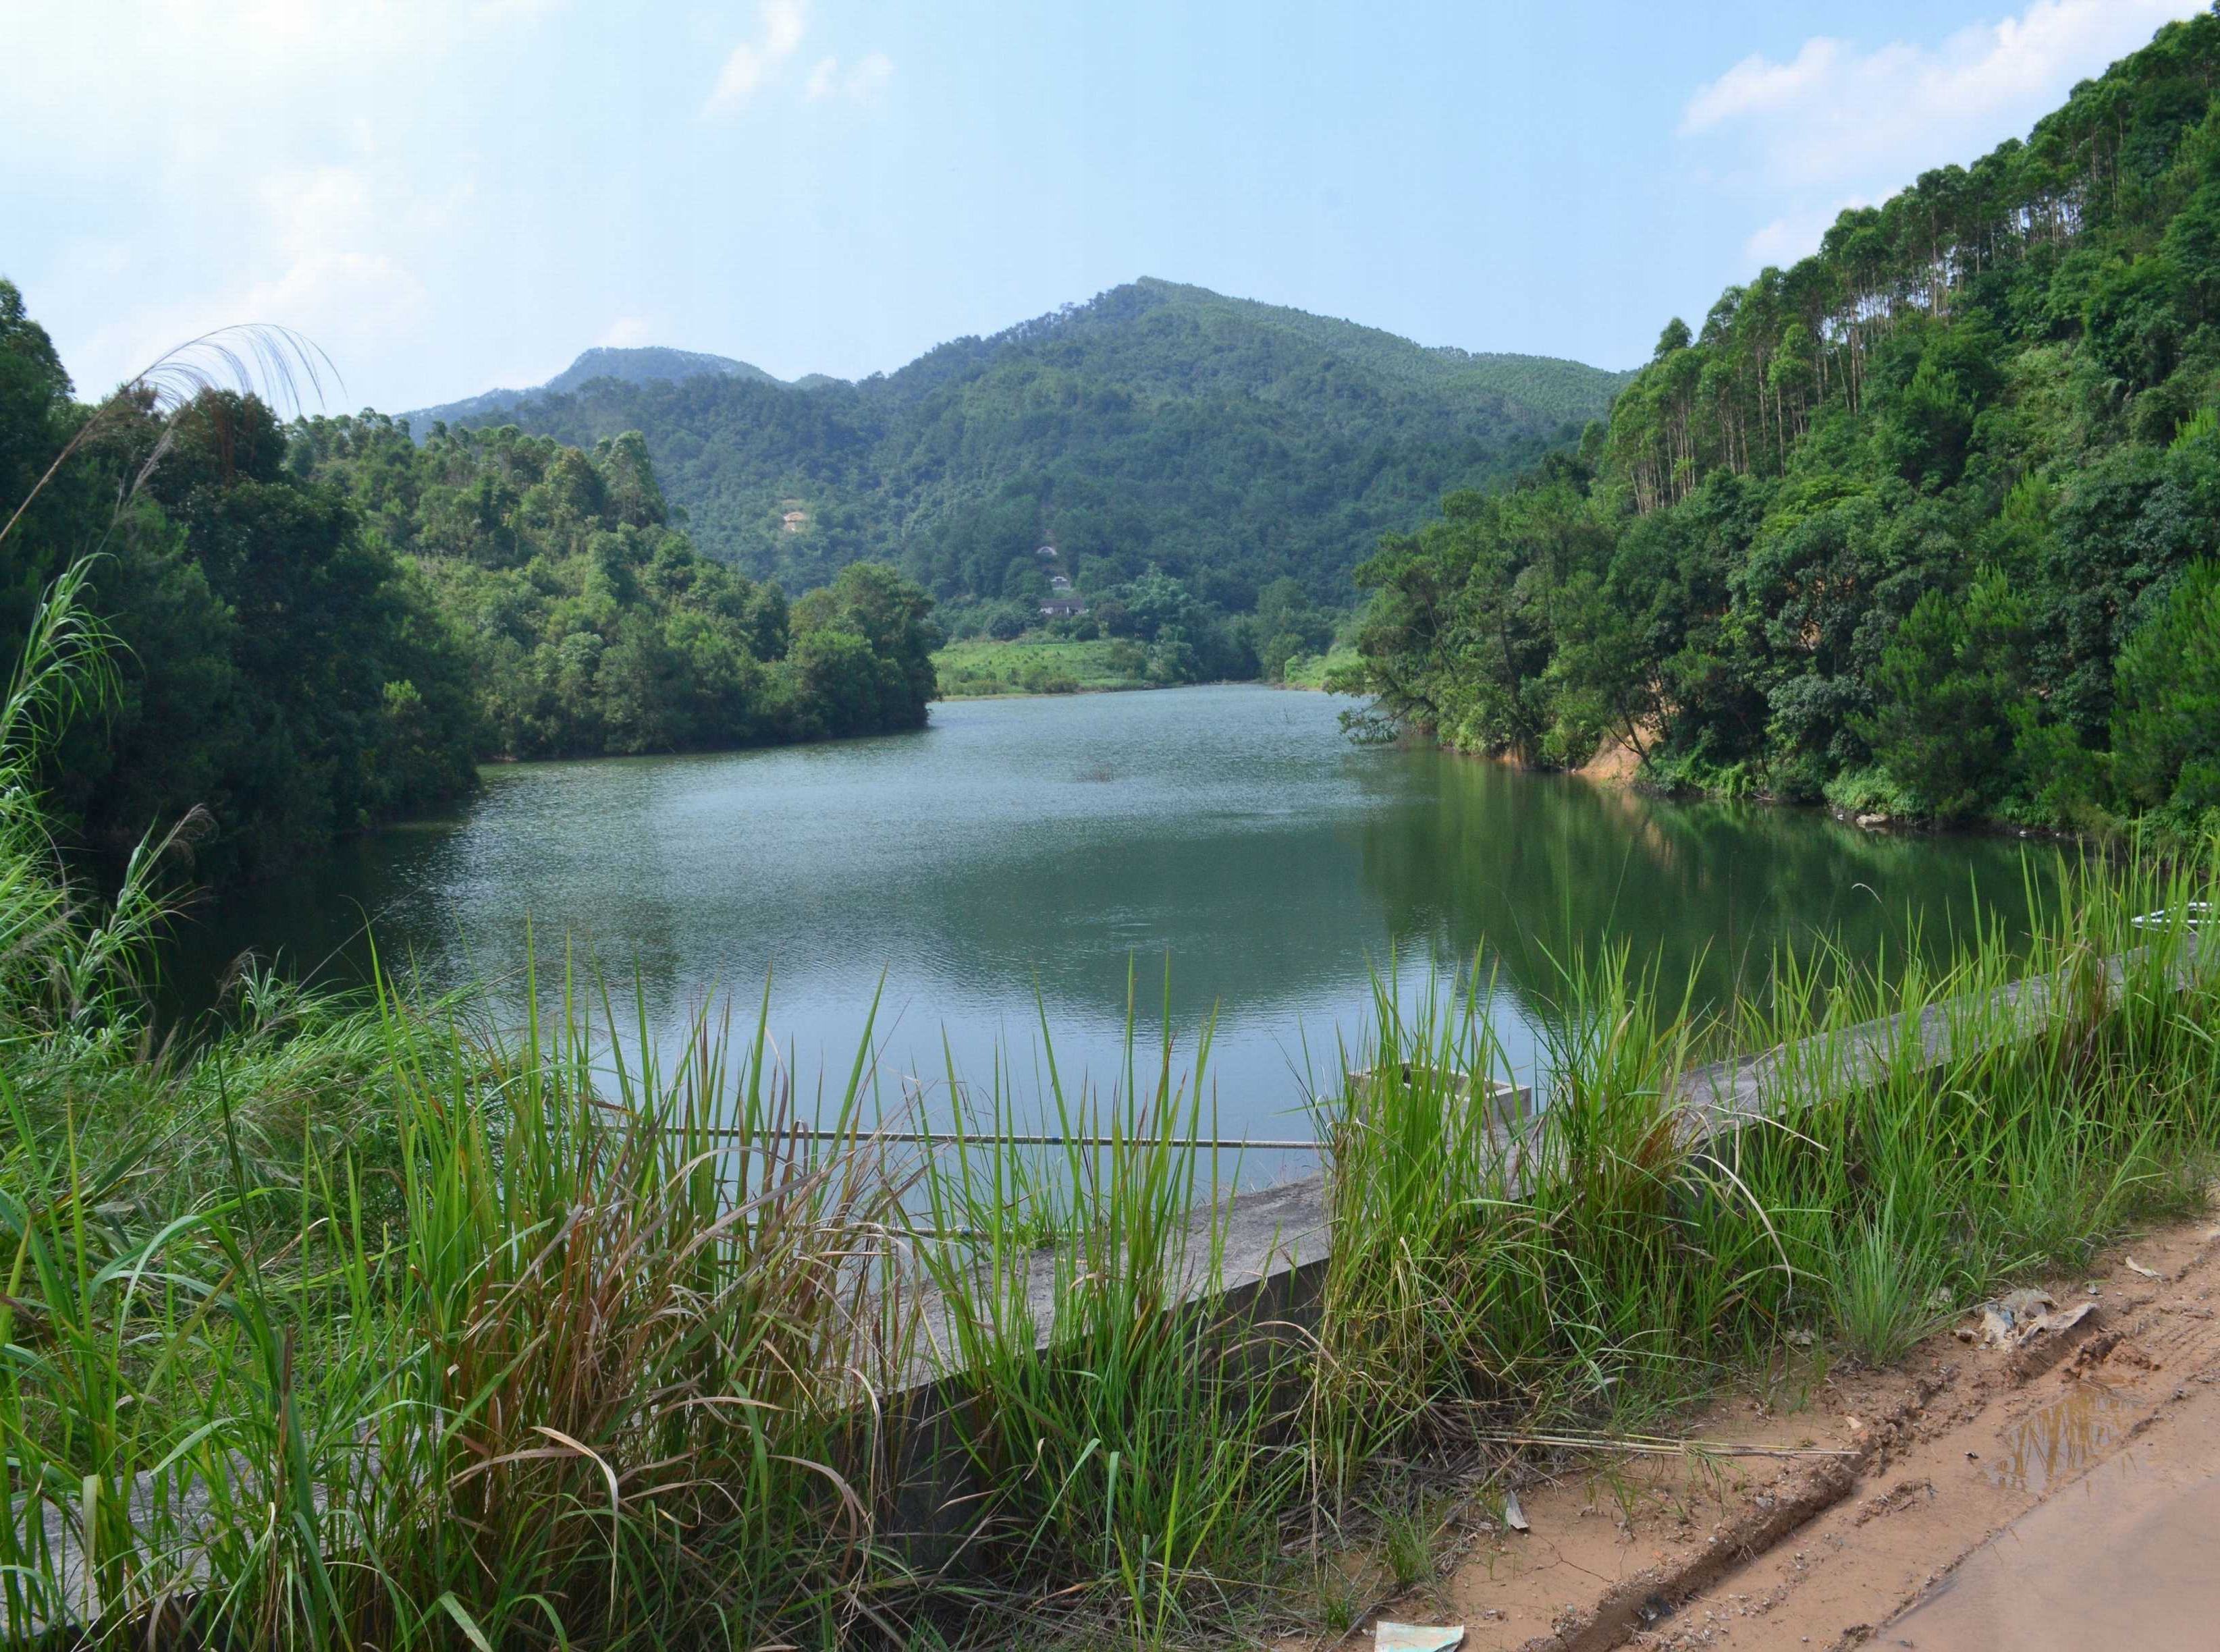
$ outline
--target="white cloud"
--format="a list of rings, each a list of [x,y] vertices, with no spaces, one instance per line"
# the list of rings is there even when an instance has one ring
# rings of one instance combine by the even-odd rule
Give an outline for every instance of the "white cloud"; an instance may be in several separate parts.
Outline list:
[[[1775,217],[1749,236],[1744,244],[1744,256],[1755,265],[1787,265],[1816,251],[1828,228],[1843,211],[1874,203],[1868,197],[1855,195],[1835,199],[1832,203]]]
[[[895,66],[891,59],[882,53],[873,53],[862,59],[849,72],[846,85],[848,95],[857,102],[870,102],[882,92],[893,77]]]
[[[303,339],[318,357],[315,383],[296,377],[290,399],[282,385],[266,386],[282,403],[296,397],[303,410],[342,410],[348,403],[346,365],[371,360],[422,325],[430,307],[427,285],[401,259],[384,252],[334,250],[312,252],[294,260],[271,278],[146,304],[95,328],[74,353],[99,365],[76,374],[79,393],[96,397],[187,340],[221,328],[244,323],[284,326]]]
[[[261,187],[264,206],[274,240],[282,250],[297,258],[329,246],[354,244],[373,231],[375,216],[371,201],[371,184],[366,171],[360,165],[327,165],[300,171],[277,174],[265,180]]]
[[[372,149],[349,162],[274,172],[257,182],[234,221],[244,255],[224,262],[241,275],[194,291],[169,294],[158,281],[140,284],[140,290],[161,295],[131,305],[97,324],[73,353],[81,391],[98,395],[183,340],[222,327],[246,323],[283,326],[307,338],[335,365],[332,380],[321,387],[327,398],[344,396],[346,364],[375,361],[421,326],[430,311],[430,292],[416,267],[417,251],[447,233],[471,197],[466,178],[441,192],[421,191],[407,172]],[[315,387],[302,383],[297,389],[312,402]]]
[[[0,111],[0,192],[32,180],[49,203],[74,188],[88,204],[78,228],[41,276],[40,302],[82,392],[97,396],[183,340],[233,323],[261,322],[296,328],[352,373],[371,378],[425,328],[432,311],[428,277],[469,223],[477,163],[464,149],[427,153],[409,140],[434,68],[470,54],[512,55],[551,0],[184,0],[135,9],[127,27],[111,8],[72,0],[17,0],[9,16],[10,45],[35,72],[13,76]]]
[[[1740,115],[1780,109],[1794,102],[1828,76],[1840,60],[1843,42],[1817,36],[1807,42],[1791,63],[1776,64],[1757,53],[1744,59],[1716,81],[1700,88],[1689,102],[1681,128],[1683,134],[1703,130]]]
[[[758,34],[735,47],[725,62],[702,111],[708,117],[728,114],[745,104],[771,74],[797,52],[808,27],[805,0],[759,0]]]
[[[1747,238],[1743,252],[1755,264],[1787,264],[1812,252],[1842,209],[1885,199],[1932,167],[1971,162],[2008,137],[2022,135],[2080,81],[2147,43],[2161,23],[2202,10],[2205,0],[2032,0],[2017,15],[1968,27],[1933,45],[1894,41],[1868,48],[1845,39],[1815,35],[1784,60],[1752,54],[1695,90],[1685,104],[1678,131],[1704,181],[1749,198],[1761,226]]]
[[[1684,109],[1681,135],[1734,134],[1759,158],[1755,170],[1774,182],[1883,191],[1908,184],[1919,170],[1951,161],[1967,162],[2006,136],[2019,134],[2061,99],[2073,84],[2145,43],[2161,22],[2203,10],[2203,0],[2035,0],[2019,15],[1967,27],[1934,47],[1897,41],[1864,51],[1849,41],[1814,36],[1785,63],[1754,54],[1696,90]]]
[[[874,52],[842,72],[838,58],[827,55],[813,65],[805,83],[805,95],[810,101],[821,101],[838,97],[859,103],[876,101],[893,78],[895,65],[885,53]]]
[[[733,48],[701,112],[705,120],[733,115],[781,77],[781,72],[796,55],[808,32],[807,0],[760,0],[757,32]],[[801,81],[801,96],[808,102],[839,99],[858,103],[874,102],[890,81],[895,66],[885,53],[873,51],[845,68],[838,55],[826,54],[814,61]]]
[[[616,316],[594,341],[596,346],[621,348],[635,347],[646,344],[653,334],[652,326],[645,317],[634,315]]]
[[[12,61],[30,71],[9,74],[7,99],[0,101],[0,133],[64,135],[69,159],[203,158],[250,140],[264,148],[298,115],[321,124],[376,91],[390,92],[390,75],[442,58],[462,47],[521,33],[557,0],[178,0],[132,8],[127,22],[115,8],[77,0],[9,0],[7,25]]]

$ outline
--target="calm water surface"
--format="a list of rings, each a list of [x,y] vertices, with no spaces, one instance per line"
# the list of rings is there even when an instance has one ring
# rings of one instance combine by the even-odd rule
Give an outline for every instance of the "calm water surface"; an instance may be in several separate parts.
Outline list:
[[[1108,1076],[1119,1063],[1130,968],[1153,1022],[1169,963],[1171,1015],[1188,1062],[1196,1027],[1216,1013],[1210,1071],[1227,1134],[1306,1134],[1294,1072],[1332,1073],[1337,1035],[1360,1036],[1375,973],[1394,969],[1410,991],[1478,957],[1499,981],[1497,1015],[1515,1059],[1531,1061],[1551,988],[1550,959],[1572,944],[1625,939],[1676,982],[1696,968],[1712,994],[1759,972],[1774,949],[1832,929],[1861,951],[1899,943],[1913,913],[1937,942],[1980,901],[2015,924],[2026,916],[2021,848],[2005,839],[1874,838],[1810,811],[1666,801],[1432,751],[1353,748],[1339,735],[1331,697],[1227,685],[1152,693],[941,703],[923,732],[783,751],[501,767],[461,819],[383,832],[349,845],[336,865],[201,915],[184,941],[178,980],[206,982],[243,948],[340,978],[359,974],[365,917],[388,960],[407,955],[438,982],[490,980],[511,1004],[528,918],[546,957],[566,934],[627,989],[636,969],[658,1038],[675,1037],[710,994],[735,989],[749,1018],[768,973],[779,1048],[802,1072],[845,1072],[876,994],[882,1060],[889,1069],[939,1075],[944,1036],[966,1077],[983,1080],[999,1048],[1032,1092],[1044,1005],[1062,1071]]]

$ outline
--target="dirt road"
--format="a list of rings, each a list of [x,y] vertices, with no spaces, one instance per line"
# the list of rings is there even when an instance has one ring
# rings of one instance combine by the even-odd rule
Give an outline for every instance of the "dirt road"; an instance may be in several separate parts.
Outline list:
[[[1915,1648],[1919,1652],[2044,1652],[2044,1649],[2220,1648],[2220,1232],[2210,1217],[2111,1252],[2091,1274],[2051,1282],[2050,1331],[2017,1350],[1931,1336],[1899,1370],[1789,1376],[1764,1393],[1724,1400],[1688,1428],[1707,1455],[1596,1459],[1521,1494],[1530,1532],[1481,1529],[1441,1580],[1394,1603],[1384,1616],[1464,1624],[1480,1652],[1603,1652],[1604,1648]]]

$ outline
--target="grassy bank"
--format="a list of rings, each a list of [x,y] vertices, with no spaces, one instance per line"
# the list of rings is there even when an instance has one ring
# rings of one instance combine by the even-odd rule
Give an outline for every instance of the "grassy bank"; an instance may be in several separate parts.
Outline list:
[[[981,639],[952,643],[932,656],[942,698],[980,697],[1013,694],[1048,694],[1110,691],[1156,687],[1145,674],[1146,651],[1137,645],[1113,639],[1080,641],[1025,640],[1001,642]]]
[[[1313,690],[1324,690],[1331,674],[1353,670],[1362,664],[1362,658],[1353,645],[1338,643],[1324,653],[1299,654],[1288,660],[1283,678],[1283,686]]]
[[[947,645],[932,656],[942,699],[1099,692],[1175,686],[1148,675],[1148,651],[1133,643],[1113,639],[1076,641],[969,639]],[[1323,690],[1329,673],[1360,664],[1353,646],[1338,645],[1326,653],[1294,656],[1287,663],[1284,687]]]
[[[390,983],[351,1004],[246,982],[226,1028],[190,1050],[153,1048],[134,1007],[157,906],[134,884],[118,911],[91,912],[59,877],[24,779],[39,731],[98,676],[98,640],[72,625],[65,591],[0,722],[0,951],[1,1601],[9,1636],[74,1622],[92,1641],[316,1646],[1006,1646],[1012,1638],[1163,1646],[1272,1618],[1343,1623],[1360,1606],[1336,1557],[1347,1543],[1392,1537],[1432,1481],[1484,1487],[1544,1435],[1561,1442],[1656,1427],[1686,1400],[1778,1359],[1884,1359],[2001,1280],[2077,1262],[2110,1234],[2198,1199],[2220,1125],[2220,958],[2197,953],[2181,914],[2211,888],[2213,864],[2059,869],[2058,914],[2030,951],[1971,933],[1949,967],[1847,956],[1779,971],[1762,1001],[1705,1007],[1619,953],[1567,961],[1537,1086],[1546,1106],[1516,1126],[1474,1104],[1475,1078],[1506,1073],[1485,988],[1410,1014],[1387,992],[1313,1097],[1334,1226],[1317,1300],[1302,1312],[1189,1301],[1223,1267],[1212,1161],[1181,1144],[1212,1133],[1207,1039],[1182,1072],[1164,1014],[1132,1009],[1125,1070],[1085,1087],[1045,1074],[1055,1133],[1109,1144],[1021,1150],[987,1144],[1031,1110],[1002,1071],[937,1075],[982,1139],[929,1153],[870,1133],[920,1098],[869,1055],[820,1078],[783,1070],[755,1013],[705,1012],[680,1054],[658,1059],[635,1010],[566,976],[527,994],[546,1020],[502,1031],[471,1001],[422,1004]],[[1770,1073],[1763,1118],[1724,1135],[1692,1130],[1678,1110],[1680,1075],[1712,1055],[1795,1046]],[[1928,1013],[1933,1038],[1893,1040],[1847,1089],[1833,1055],[1855,1025]],[[2023,969],[2065,983],[2036,1013],[1997,994]],[[831,1142],[795,1135],[802,1117],[843,1132]]]

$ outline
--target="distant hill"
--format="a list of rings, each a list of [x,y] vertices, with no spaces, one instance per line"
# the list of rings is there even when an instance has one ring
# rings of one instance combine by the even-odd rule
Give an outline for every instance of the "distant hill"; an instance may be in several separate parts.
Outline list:
[[[495,390],[458,402],[413,411],[405,415],[421,433],[440,420],[452,424],[483,422],[487,416],[502,412],[532,396],[570,392],[595,379],[608,378],[638,384],[708,376],[750,379],[772,384],[783,382],[752,364],[709,353],[654,346],[627,348],[597,346],[586,350],[568,367],[540,386],[522,390]],[[831,382],[820,374],[801,382]]]
[[[1224,608],[1246,608],[1263,583],[1292,575],[1326,600],[1347,600],[1350,571],[1386,531],[1409,528],[1436,512],[1444,492],[1507,477],[1602,414],[1627,376],[1559,359],[1424,346],[1381,330],[1146,278],[988,336],[941,345],[891,375],[785,384],[733,363],[689,375],[631,371],[595,376],[595,352],[540,391],[484,408],[430,409],[456,423],[510,422],[582,446],[630,428],[643,432],[665,490],[703,550],[793,588],[821,583],[845,563],[870,556],[895,561],[945,599],[1002,596],[1033,577],[1035,546],[1057,543],[1082,590],[1102,588],[1159,565]],[[603,352],[600,356],[679,358],[679,352]]]

